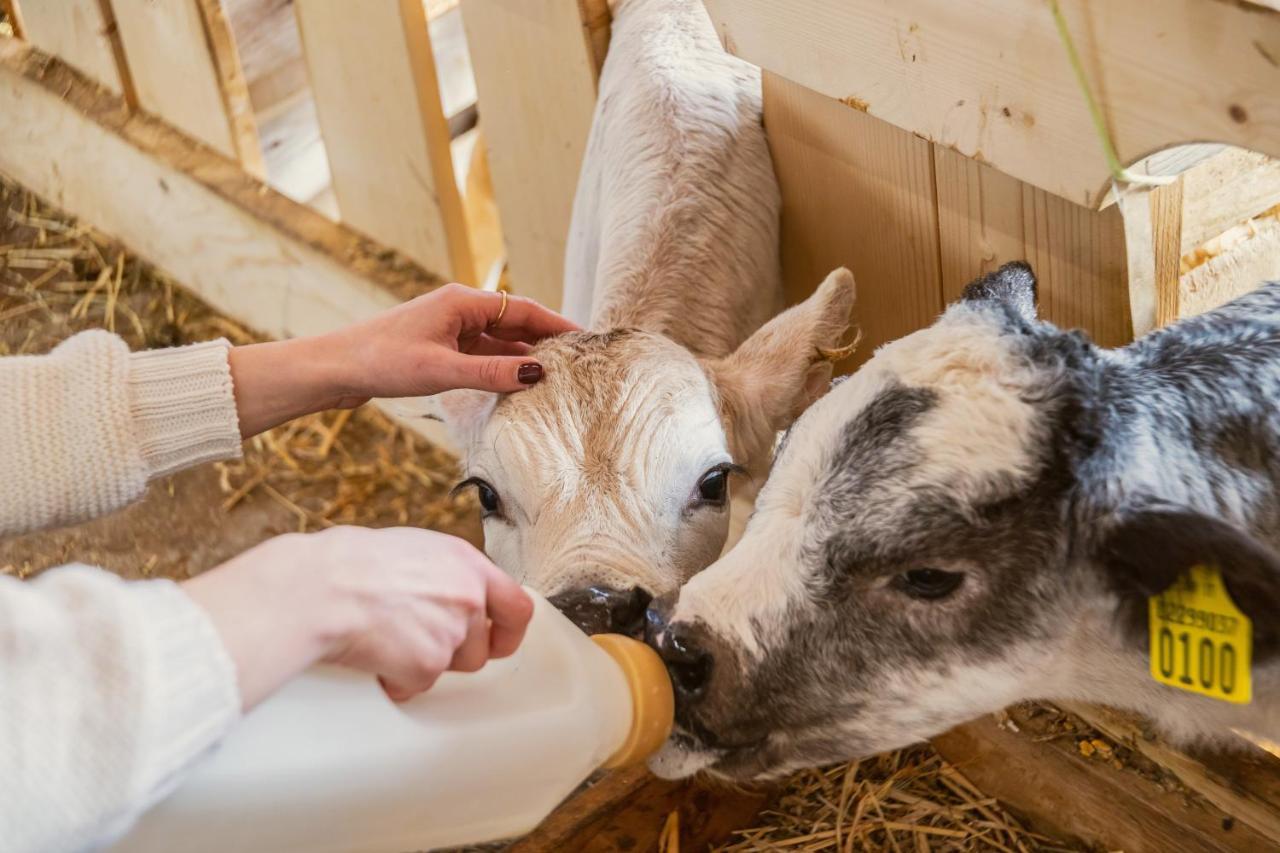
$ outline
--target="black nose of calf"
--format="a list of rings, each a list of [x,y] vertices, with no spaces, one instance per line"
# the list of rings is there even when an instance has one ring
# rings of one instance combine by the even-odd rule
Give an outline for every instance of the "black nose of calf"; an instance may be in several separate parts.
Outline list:
[[[652,598],[646,591],[637,587],[623,590],[597,586],[565,591],[550,597],[549,601],[587,634],[615,633],[638,637],[643,632],[645,612]]]
[[[699,631],[696,625],[678,622],[673,624],[669,623],[670,602],[665,599],[649,609],[646,615],[645,636],[646,642],[656,650],[666,665],[679,700],[686,702],[698,699],[705,691],[710,681],[713,664],[713,657],[698,640]]]

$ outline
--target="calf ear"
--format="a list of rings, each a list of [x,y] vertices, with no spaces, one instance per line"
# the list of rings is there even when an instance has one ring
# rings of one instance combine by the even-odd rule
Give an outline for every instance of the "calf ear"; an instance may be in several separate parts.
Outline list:
[[[726,358],[708,363],[707,368],[719,394],[721,412],[735,457],[749,461],[772,446],[775,432],[785,428],[829,386],[834,362],[852,355],[853,345],[841,347],[840,342],[848,332],[855,295],[854,276],[846,269],[840,268],[832,272],[811,297],[772,319]]]
[[[389,400],[387,409],[396,415],[405,419],[424,418],[443,422],[451,438],[463,450],[474,440],[492,412],[498,398],[497,393],[467,389],[457,389],[430,396]]]
[[[1144,637],[1147,629],[1147,600],[1169,588],[1178,577],[1197,564],[1217,567],[1234,604],[1252,620],[1255,661],[1280,651],[1280,579],[1280,555],[1248,533],[1227,522],[1189,510],[1163,507],[1128,513],[1103,537],[1098,550],[1098,560],[1121,601],[1121,615],[1127,628]]]
[[[1037,283],[1031,267],[1023,260],[1008,263],[970,283],[962,292],[961,302],[996,302],[1005,305],[1029,323],[1037,319],[1036,309]]]

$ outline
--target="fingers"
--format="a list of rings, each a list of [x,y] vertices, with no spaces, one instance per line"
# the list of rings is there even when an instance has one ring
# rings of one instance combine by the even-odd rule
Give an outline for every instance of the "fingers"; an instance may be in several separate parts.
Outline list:
[[[511,655],[520,644],[533,613],[533,601],[520,585],[495,566],[486,583],[487,616],[491,626],[488,641],[488,653],[491,658],[502,658]]]
[[[520,341],[531,344],[550,336],[579,330],[578,326],[555,312],[527,298],[508,295],[504,312],[502,293],[469,290],[458,292],[458,309],[464,328],[483,331],[489,336],[508,341]]]
[[[532,348],[529,344],[522,341],[509,341],[496,338],[486,334],[480,336],[467,350],[467,354],[487,356],[499,355],[506,356],[523,356],[528,354]]]
[[[460,354],[445,356],[445,363],[441,365],[445,387],[464,388],[497,392],[512,392],[526,389],[542,379],[543,369],[538,362],[528,357],[514,356],[489,356]]]
[[[473,672],[480,670],[490,658],[490,634],[489,621],[484,612],[476,612],[470,621],[466,638],[454,653],[449,666],[450,671]]]

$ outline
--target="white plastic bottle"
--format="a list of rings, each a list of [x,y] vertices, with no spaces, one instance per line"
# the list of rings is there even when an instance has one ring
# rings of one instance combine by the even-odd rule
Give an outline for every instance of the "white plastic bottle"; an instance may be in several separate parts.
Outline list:
[[[285,853],[401,853],[501,839],[528,832],[597,768],[638,762],[657,749],[670,731],[673,703],[670,684],[658,655],[642,643],[612,634],[589,638],[536,594],[535,611],[524,642],[511,658],[490,662],[477,674],[446,673],[430,691],[400,706],[389,701],[373,678],[326,666],[309,670],[250,713],[204,765],[112,848],[116,853]]]

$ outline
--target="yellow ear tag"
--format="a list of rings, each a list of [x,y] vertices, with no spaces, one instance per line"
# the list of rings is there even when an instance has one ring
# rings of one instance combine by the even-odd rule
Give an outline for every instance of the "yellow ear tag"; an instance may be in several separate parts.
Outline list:
[[[1150,674],[1159,683],[1233,703],[1246,704],[1251,701],[1251,621],[1232,602],[1217,569],[1196,565],[1161,594],[1149,598],[1150,650]]]

